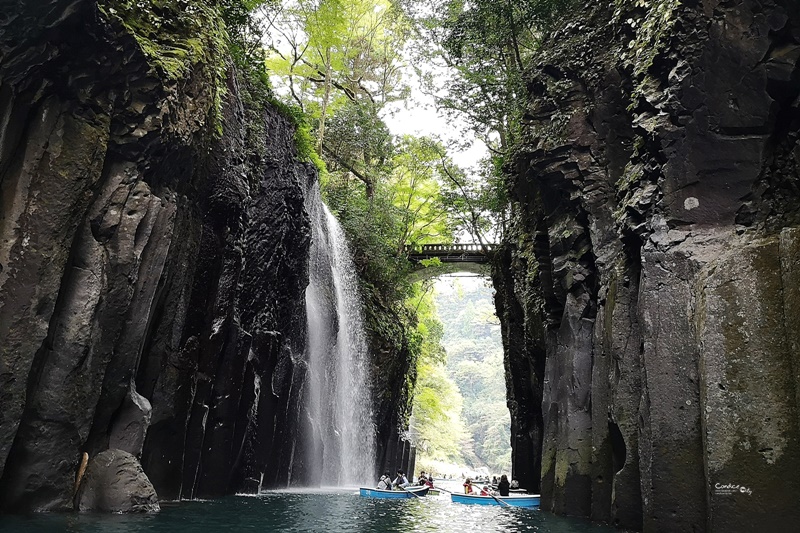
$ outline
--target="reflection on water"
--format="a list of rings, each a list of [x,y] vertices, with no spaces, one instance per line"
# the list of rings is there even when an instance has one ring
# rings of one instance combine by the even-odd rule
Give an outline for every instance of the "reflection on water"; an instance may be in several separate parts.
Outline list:
[[[608,533],[616,530],[592,525],[585,521],[563,518],[526,509],[452,504],[447,495],[405,500],[382,500],[361,498],[353,488],[265,493],[257,497],[234,496],[214,501],[189,501],[162,505],[162,513],[154,515],[38,515],[30,517],[0,517],[0,531],[7,533],[34,532],[38,533],[63,531],[81,533],[185,532],[250,531],[337,532],[341,531],[386,532],[392,531],[483,532]]]

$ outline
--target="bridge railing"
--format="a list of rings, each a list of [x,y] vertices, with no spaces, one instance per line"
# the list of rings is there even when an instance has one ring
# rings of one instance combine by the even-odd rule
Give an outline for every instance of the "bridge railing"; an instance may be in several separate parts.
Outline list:
[[[461,254],[465,253],[482,254],[496,250],[497,245],[488,243],[483,245],[479,244],[427,244],[419,246],[406,246],[406,253],[410,255],[432,254],[435,255]]]

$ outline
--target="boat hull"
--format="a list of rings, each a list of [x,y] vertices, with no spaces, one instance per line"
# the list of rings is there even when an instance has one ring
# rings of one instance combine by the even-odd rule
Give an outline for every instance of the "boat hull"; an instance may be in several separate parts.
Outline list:
[[[490,496],[482,496],[451,493],[451,502],[472,505],[506,506],[497,501],[500,500],[509,506],[528,508],[538,508],[540,505],[540,495],[527,495],[497,496],[496,499]]]
[[[426,496],[429,490],[429,487],[411,487],[406,490],[382,490],[363,487],[359,489],[360,496],[369,498],[388,499],[406,499]]]

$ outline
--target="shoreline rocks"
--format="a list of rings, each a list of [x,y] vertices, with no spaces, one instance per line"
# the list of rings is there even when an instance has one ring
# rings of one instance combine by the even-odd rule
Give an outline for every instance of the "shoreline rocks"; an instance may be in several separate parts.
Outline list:
[[[75,498],[75,509],[82,512],[131,513],[150,513],[160,511],[158,497],[152,484],[144,472],[138,460],[131,454],[122,450],[110,449],[100,453],[90,460]]]

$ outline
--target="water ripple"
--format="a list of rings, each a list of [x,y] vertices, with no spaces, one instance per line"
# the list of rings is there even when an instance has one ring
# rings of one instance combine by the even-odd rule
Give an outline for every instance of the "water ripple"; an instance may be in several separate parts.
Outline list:
[[[214,501],[186,501],[178,503],[165,503],[161,513],[152,515],[38,515],[30,517],[0,517],[0,529],[5,533],[40,533],[58,531],[73,533],[176,533],[187,532],[210,533],[232,531],[255,531],[264,532],[281,531],[302,533],[333,532],[412,532],[505,533],[528,532],[555,533],[609,533],[617,530],[592,525],[586,521],[567,519],[528,509],[453,504],[447,496],[399,500],[363,499],[351,490],[299,490],[271,492],[255,497],[236,496]]]

